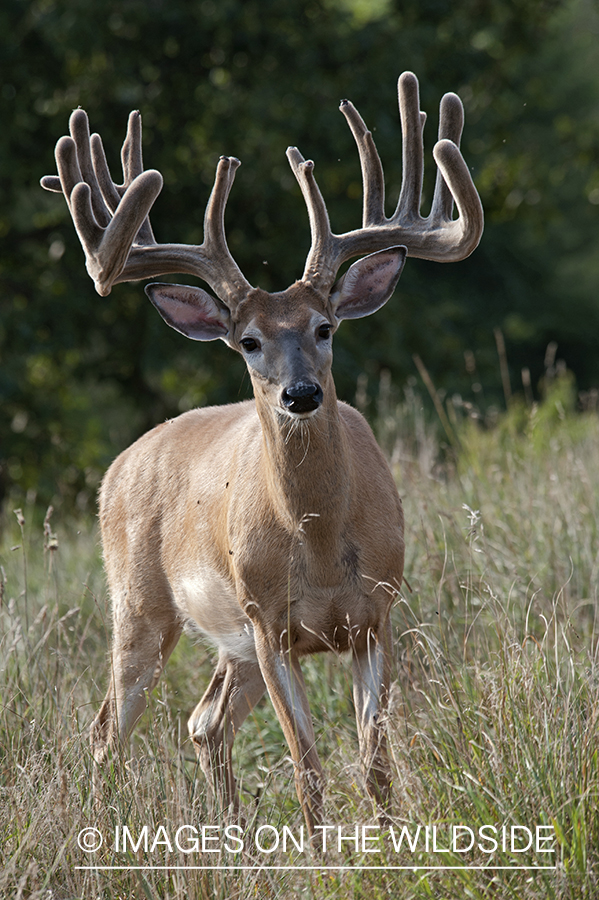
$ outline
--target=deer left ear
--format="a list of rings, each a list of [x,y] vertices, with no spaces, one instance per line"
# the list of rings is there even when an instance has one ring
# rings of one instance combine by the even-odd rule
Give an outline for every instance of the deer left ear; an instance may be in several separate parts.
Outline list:
[[[154,283],[145,286],[145,291],[151,301],[168,325],[192,340],[209,341],[220,338],[226,339],[229,329],[229,312],[221,307],[219,303],[203,289],[191,286]]]
[[[331,291],[330,300],[335,315],[339,320],[365,317],[375,312],[383,306],[391,296],[398,282],[407,254],[407,247],[399,246],[373,253],[355,262],[337,282]]]

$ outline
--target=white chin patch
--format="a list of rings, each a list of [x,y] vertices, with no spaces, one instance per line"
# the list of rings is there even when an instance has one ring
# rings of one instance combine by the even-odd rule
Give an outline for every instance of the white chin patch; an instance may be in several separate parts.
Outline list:
[[[318,411],[319,407],[313,410],[306,412],[300,413],[296,413],[282,407],[277,407],[277,412],[281,415],[285,417],[289,418],[293,420],[304,420],[313,417]]]

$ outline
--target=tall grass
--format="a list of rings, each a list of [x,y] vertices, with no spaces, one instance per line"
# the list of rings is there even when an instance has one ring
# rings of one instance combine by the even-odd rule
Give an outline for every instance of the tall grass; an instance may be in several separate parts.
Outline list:
[[[331,830],[331,848],[323,857],[292,849],[261,852],[249,838],[243,854],[186,854],[159,842],[154,850],[113,851],[115,827],[129,826],[132,835],[173,836],[181,825],[224,824],[186,737],[186,719],[208,682],[213,651],[184,635],[134,737],[108,772],[101,806],[91,804],[91,763],[86,729],[104,693],[109,635],[107,607],[94,522],[71,523],[27,509],[6,519],[1,549],[0,670],[0,896],[15,898],[275,898],[295,891],[303,897],[592,898],[599,895],[599,696],[597,575],[599,570],[599,421],[596,415],[573,412],[567,380],[557,379],[541,406],[513,406],[487,429],[461,404],[445,405],[455,442],[440,463],[437,444],[413,392],[397,408],[384,393],[380,399],[379,437],[390,454],[405,507],[407,527],[406,583],[395,607],[395,675],[388,726],[394,781],[393,830],[437,826],[439,852],[419,846],[395,852],[390,834],[376,831],[377,815],[366,798],[359,766],[348,660],[331,655],[307,660],[304,666],[327,783],[325,821],[349,837],[364,824],[378,853],[363,852],[347,839],[338,853],[336,831]],[[234,750],[248,837],[264,823],[263,846],[286,826],[297,838],[304,823],[294,793],[292,766],[270,703],[261,703],[243,728]],[[462,854],[448,843],[452,826],[482,827],[545,826],[554,854],[480,849]],[[78,849],[78,834],[91,825],[103,834],[105,845],[94,855]],[[149,865],[236,865],[230,870],[130,868]],[[108,871],[77,868],[91,863],[130,867]],[[259,867],[294,865],[304,868],[277,870]]]

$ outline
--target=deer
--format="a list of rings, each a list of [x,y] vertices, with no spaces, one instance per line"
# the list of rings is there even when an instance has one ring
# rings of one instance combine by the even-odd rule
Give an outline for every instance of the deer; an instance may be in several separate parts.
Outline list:
[[[168,326],[194,341],[221,340],[245,359],[255,399],[193,410],[157,425],[116,458],[103,479],[98,499],[104,562],[112,605],[113,629],[109,690],[91,727],[91,747],[97,768],[130,736],[187,622],[192,622],[219,651],[213,677],[189,719],[188,730],[202,768],[228,814],[239,814],[239,798],[231,761],[234,738],[256,703],[268,692],[290,751],[298,800],[311,837],[322,820],[324,780],[300,659],[319,652],[350,653],[360,758],[367,793],[383,817],[390,813],[392,779],[386,739],[393,650],[391,609],[402,584],[404,561],[404,516],[395,480],[366,420],[357,410],[337,399],[332,373],[332,337],[342,321],[375,314],[393,295],[407,256],[446,262],[463,260],[478,246],[483,230],[483,207],[459,147],[465,113],[458,95],[449,92],[441,99],[438,140],[432,151],[438,170],[430,214],[421,216],[424,122],[416,75],[405,71],[398,80],[403,169],[400,195],[394,215],[386,217],[383,167],[371,134],[351,101],[339,105],[356,141],[363,179],[363,227],[343,234],[333,234],[312,163],[291,146],[286,154],[307,206],[312,241],[302,277],[284,291],[269,293],[248,283],[227,247],[224,224],[225,205],[240,161],[221,156],[205,214],[202,245],[157,244],[148,215],[164,181],[158,171],[143,169],[140,113],[131,112],[122,153],[123,184],[112,181],[100,135],[90,135],[87,113],[77,108],[70,117],[70,136],[60,137],[56,147],[57,175],[41,178],[43,188],[64,194],[98,294],[107,296],[115,284],[175,273],[198,277],[211,288],[152,282],[144,290]],[[359,256],[338,279],[340,266]]]

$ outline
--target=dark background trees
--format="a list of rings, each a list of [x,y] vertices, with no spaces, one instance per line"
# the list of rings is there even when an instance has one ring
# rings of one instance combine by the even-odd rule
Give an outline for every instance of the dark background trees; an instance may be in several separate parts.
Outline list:
[[[439,387],[473,396],[463,353],[471,351],[488,398],[499,397],[500,381],[493,329],[499,327],[505,337],[513,387],[518,390],[521,367],[531,368],[533,388],[542,374],[545,347],[552,340],[583,390],[599,385],[599,299],[599,14],[596,0],[400,0],[374,3],[347,0],[5,0],[0,10],[0,190],[0,493],[37,492],[43,500],[91,502],[101,472],[118,451],[152,424],[193,405],[234,400],[248,395],[243,364],[220,344],[193,345],[166,329],[145,298],[141,285],[118,285],[108,298],[97,297],[84,269],[82,253],[62,199],[40,190],[39,177],[55,171],[53,148],[75,106],[82,105],[103,137],[115,177],[129,109],[139,108],[143,114],[145,165],[162,170],[166,182],[151,217],[159,241],[201,242],[204,209],[219,154],[236,155],[243,161],[227,209],[227,235],[233,252],[250,283],[281,290],[301,274],[310,239],[306,211],[284,154],[291,143],[313,160],[336,232],[359,225],[361,184],[355,146],[337,106],[342,96],[351,98],[373,131],[385,168],[389,205],[395,205],[401,177],[400,140],[395,91],[398,73],[411,68],[421,80],[421,107],[427,111],[425,195],[430,197],[435,176],[432,155],[439,98],[446,90],[457,90],[467,108],[463,148],[485,205],[486,231],[473,257],[451,267],[411,260],[393,300],[374,317],[344,326],[336,337],[335,371],[339,395],[352,401],[361,371],[373,386],[384,368],[398,387],[415,372],[411,354],[419,353]]]

